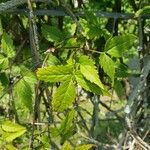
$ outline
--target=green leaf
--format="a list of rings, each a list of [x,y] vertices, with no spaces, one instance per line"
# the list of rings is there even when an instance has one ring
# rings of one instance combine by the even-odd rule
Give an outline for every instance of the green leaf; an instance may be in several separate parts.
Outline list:
[[[78,47],[79,45],[77,41],[77,38],[73,37],[73,38],[68,39],[65,46],[68,47]]]
[[[66,134],[69,130],[72,125],[74,117],[75,117],[75,111],[73,110],[71,110],[67,115],[61,124],[61,126],[59,130],[60,134]]]
[[[1,127],[4,132],[2,134],[3,138],[8,142],[10,142],[14,140],[16,138],[22,135],[26,132],[26,128],[18,124],[16,124],[10,121],[5,121],[2,125]]]
[[[115,64],[111,58],[107,55],[104,53],[102,53],[99,58],[100,64],[106,74],[111,78],[112,82],[114,82],[115,68]]]
[[[89,150],[90,149],[95,145],[91,144],[86,144],[78,146],[74,149],[77,150]]]
[[[50,127],[50,131],[53,138],[60,136],[59,135],[59,129],[56,127]]]
[[[83,34],[82,32],[83,36],[87,37],[87,33],[89,32],[89,29],[87,20],[86,20],[82,18],[80,18],[80,23],[81,25],[84,29]]]
[[[100,37],[102,34],[102,30],[99,25],[89,25],[89,31],[87,33],[87,37],[88,35],[89,39],[93,39],[94,37],[94,39]]]
[[[65,81],[58,87],[58,88],[54,94],[53,97],[52,103],[54,110],[59,111],[63,111],[69,107],[74,101],[76,94],[75,88],[73,83],[72,79],[70,79]]]
[[[123,55],[126,51],[130,51],[129,50],[135,41],[136,39],[137,38],[133,35],[127,34],[127,35],[116,36],[107,40],[105,47],[105,51],[107,51],[107,53],[114,57],[122,57]]]
[[[72,77],[73,67],[72,65],[67,65],[65,66],[51,66],[43,68],[39,68],[37,72],[37,75],[39,79],[44,81],[47,82],[60,82]]]
[[[136,12],[135,17],[138,17],[146,14],[150,14],[150,6],[146,6],[140,9]]]
[[[85,16],[88,23],[88,24],[92,24],[97,25],[99,24],[98,19],[98,18],[95,13],[92,12],[94,11],[86,11],[85,9]]]
[[[71,110],[67,115],[64,120],[63,120],[59,129],[59,133],[61,137],[61,142],[63,143],[70,137],[74,134],[76,130],[75,131],[76,127],[75,129],[75,124],[73,122],[75,115],[75,111],[73,110]]]
[[[21,104],[24,104],[31,112],[32,110],[32,90],[30,84],[23,79],[21,79],[15,86],[15,88],[14,88],[17,99],[23,103]]]
[[[77,75],[75,75],[77,83],[83,88],[87,91],[92,92],[98,95],[101,95],[102,93],[101,88],[95,84],[93,83],[92,83],[85,78],[79,71],[78,73],[75,74]]]
[[[71,37],[75,34],[76,30],[76,24],[75,23],[71,23],[70,24],[71,20],[65,20],[64,25],[64,30],[63,28],[64,33],[67,38]]]
[[[6,147],[7,150],[17,150],[17,148],[16,148],[11,144],[7,144]]]
[[[85,11],[85,15],[86,19],[85,20],[81,19],[81,25],[82,25],[84,29],[84,34],[83,32],[84,36],[85,36],[89,39],[91,39],[96,38],[101,36],[101,30],[102,32],[101,27],[102,26],[99,26],[98,20],[96,16],[93,12]]]
[[[1,17],[0,19],[0,37],[3,33],[3,29]]]
[[[48,41],[53,42],[59,42],[63,40],[64,38],[63,34],[62,33],[58,28],[54,26],[50,26],[45,24],[44,26],[43,24],[41,31],[42,29],[42,34]]]
[[[51,54],[49,54],[47,62],[48,67],[50,65],[60,65],[61,63],[59,59],[55,56]]]
[[[61,145],[67,140],[73,136],[76,132],[76,128],[74,123],[68,130],[68,131],[61,135],[61,140],[60,141]]]
[[[9,83],[8,75],[4,72],[0,72],[0,81],[2,84],[2,85],[7,87]]]
[[[27,131],[25,130],[20,130],[20,131],[8,133],[6,132],[7,133],[3,133],[3,137],[7,142],[11,142],[18,137],[19,137],[25,133]]]
[[[40,134],[37,139],[38,141],[39,139],[39,143],[40,142],[42,146],[40,146],[46,149],[44,150],[48,149],[51,149],[51,145],[49,141],[49,135],[48,137],[45,133],[44,135],[41,136]]]
[[[97,85],[102,89],[104,89],[104,87],[99,78],[98,73],[96,69],[96,66],[94,65],[94,61],[88,58],[89,57],[84,55],[82,56],[81,56],[79,60],[80,66],[80,70],[84,77],[91,82],[96,84]]]
[[[2,40],[1,41],[1,45],[2,51],[6,54],[8,58],[11,58],[15,56],[15,51],[14,50],[15,48],[13,44],[13,40],[11,39],[10,35],[6,34],[8,33],[3,33]]]
[[[21,130],[26,130],[25,127],[22,126],[18,124],[12,122],[8,120],[4,122],[3,122],[2,126],[1,126],[3,130],[3,131],[8,132],[17,132]]]
[[[7,69],[9,65],[9,61],[7,57],[4,57],[4,56],[0,54],[0,69],[4,69],[3,70]]]
[[[30,87],[34,87],[37,81],[37,77],[35,75],[35,73],[34,73],[30,70],[24,66],[23,65],[19,67],[21,75],[22,75],[24,79],[30,86]]]
[[[66,141],[63,145],[61,150],[72,150],[72,147],[69,142]]]
[[[97,85],[94,83],[92,83],[85,78],[80,72],[77,72],[75,76],[76,78],[77,83],[83,88],[87,91],[92,92],[98,95],[104,94],[103,95],[111,96],[111,95],[108,91],[108,90],[104,88],[105,89],[102,89]]]
[[[120,97],[121,98],[123,96],[124,92],[124,88],[122,84],[121,85],[121,81],[116,80],[114,83],[114,88],[119,98]]]
[[[130,75],[129,70],[127,66],[125,64],[119,63],[120,64],[115,64],[117,65],[116,69],[115,76],[121,78],[129,77]]]

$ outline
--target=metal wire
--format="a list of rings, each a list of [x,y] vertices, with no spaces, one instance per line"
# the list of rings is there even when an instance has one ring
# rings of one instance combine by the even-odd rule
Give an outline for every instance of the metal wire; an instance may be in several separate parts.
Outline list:
[[[12,0],[2,3],[0,3],[0,14],[3,13],[7,12],[6,11],[18,6],[23,4],[27,2],[26,0]],[[34,2],[50,2],[47,0],[31,0]]]

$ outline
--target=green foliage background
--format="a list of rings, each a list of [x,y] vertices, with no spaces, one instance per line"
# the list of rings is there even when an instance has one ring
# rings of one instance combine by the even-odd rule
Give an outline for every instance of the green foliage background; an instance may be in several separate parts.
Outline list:
[[[65,11],[67,15],[62,15],[58,16],[54,14],[49,16],[45,11],[45,15],[34,16],[32,18],[23,13],[19,15],[11,14],[8,10],[0,15],[0,115],[0,149],[13,150],[25,150],[29,149],[42,150],[50,149],[55,150],[85,150],[118,149],[121,144],[121,148],[131,146],[122,137],[129,129],[128,125],[125,125],[125,117],[130,114],[124,110],[129,104],[130,96],[134,88],[129,81],[131,77],[137,78],[140,83],[140,74],[147,63],[141,61],[142,59],[149,58],[148,45],[148,41],[144,39],[149,37],[149,19],[143,21],[143,46],[143,52],[137,50],[141,45],[140,28],[138,20],[144,15],[148,15],[150,11],[149,1],[125,0],[106,0],[99,1],[95,0],[87,1],[82,0],[72,1],[55,0],[49,3],[41,2],[32,2],[32,10],[42,10]],[[148,116],[150,111],[148,100],[142,103],[139,107],[147,106],[141,111],[138,107],[135,113],[133,121],[136,127],[136,133],[141,137],[145,136],[144,142],[148,144],[150,142],[148,138],[149,132],[148,132],[150,123],[147,118],[139,118],[143,115]],[[119,17],[120,13],[125,14],[131,13],[132,19],[122,19]],[[137,68],[133,68],[128,64],[136,58],[136,63],[141,63]],[[97,16],[97,13],[104,13],[116,15],[116,17]],[[28,10],[29,6],[23,4],[18,7],[18,11],[24,9]],[[76,12],[82,12],[84,15],[75,16]],[[134,145],[134,149],[141,146],[138,142]],[[0,4],[8,1],[2,0]],[[120,144],[120,138],[124,140]],[[148,32],[144,31],[145,26]],[[146,95],[145,99],[148,99],[148,95]],[[35,42],[38,37],[38,43]],[[139,93],[143,92],[141,88]],[[132,135],[126,135],[127,138]],[[34,61],[39,59],[39,62]]]

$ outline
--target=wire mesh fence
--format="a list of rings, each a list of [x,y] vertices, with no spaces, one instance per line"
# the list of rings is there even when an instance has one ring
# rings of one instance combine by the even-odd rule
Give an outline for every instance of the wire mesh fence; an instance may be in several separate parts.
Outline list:
[[[149,92],[149,82],[147,79],[149,75],[150,67],[149,69],[150,64],[150,60],[147,61],[149,62],[144,63],[145,55],[149,55],[147,54],[143,54],[143,52],[147,43],[145,43],[144,39],[147,34],[146,32],[145,34],[145,27],[143,22],[144,22],[149,19],[150,19],[150,14],[146,14],[139,17],[135,17],[135,14],[129,13],[110,12],[96,11],[91,12],[97,17],[108,18],[106,19],[112,18],[114,23],[115,24],[117,20],[122,21],[133,20],[137,22],[137,28],[138,34],[139,46],[137,49],[139,56],[141,73],[140,80],[138,84],[134,89],[130,95],[125,109],[126,114],[125,118],[126,124],[130,133],[130,139],[132,136],[133,140],[132,139],[133,144],[136,140],[140,146],[144,149],[149,150],[150,146],[141,138],[137,135],[137,133],[134,128],[136,127],[132,124],[132,122],[136,122],[134,117],[136,116],[137,111],[138,107],[140,107],[142,102],[142,107],[147,104],[149,100],[147,96]],[[40,60],[39,55],[41,54],[37,53],[37,52],[39,48],[38,37],[37,29],[38,30],[35,17],[45,16],[60,17],[64,17],[68,16],[72,18],[72,20],[78,25],[76,26],[80,26],[77,17],[84,17],[85,15],[84,11],[72,12],[69,11],[64,8],[50,9],[36,9],[32,10],[29,6],[30,2],[38,2],[45,3],[49,5],[53,4],[51,0],[37,0],[29,1],[28,4],[28,8],[18,8],[21,6],[25,4],[25,7],[27,7],[26,4],[27,4],[27,0],[12,0],[2,3],[0,3],[0,12],[1,16],[6,15],[19,15],[19,16],[23,15],[28,16],[29,22],[29,36],[33,60],[34,68],[33,70],[40,66]],[[34,117],[33,126],[31,126],[35,129],[36,124],[42,124],[42,123],[34,121],[38,118],[39,112],[39,105],[40,105],[37,97],[35,98]],[[40,82],[36,85],[36,90],[34,90],[38,93],[38,97],[40,95],[38,90],[40,89],[41,91],[40,86],[44,83]],[[120,142],[117,146],[113,147],[115,149],[122,149],[122,143]],[[30,147],[33,147],[33,142],[34,134],[33,132]],[[120,137],[120,141],[124,139],[124,137]],[[50,112],[50,108],[48,106],[48,112]],[[126,138],[128,138],[128,133],[126,133]],[[101,145],[98,141],[98,144],[96,143],[94,144],[100,145]],[[87,139],[93,143],[91,139]],[[144,103],[146,104],[143,104],[143,99],[145,100]],[[108,146],[109,148],[109,145],[103,145],[104,146]],[[102,103],[106,108],[105,104]],[[125,142],[127,142],[127,139],[126,140]],[[46,123],[49,124],[49,122]],[[143,98],[138,98],[141,97]]]

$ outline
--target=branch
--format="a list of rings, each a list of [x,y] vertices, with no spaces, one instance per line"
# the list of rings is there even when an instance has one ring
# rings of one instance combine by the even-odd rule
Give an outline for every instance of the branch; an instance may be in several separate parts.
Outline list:
[[[142,79],[138,84],[134,90],[129,97],[129,99],[125,109],[125,113],[127,113],[129,115],[134,116],[133,114],[135,113],[132,113],[136,110],[138,102],[139,102],[138,96],[148,87],[145,85],[147,77],[150,71],[150,66],[149,68],[150,64],[150,60],[149,59],[147,63],[143,68],[141,73],[141,77]]]
[[[105,108],[109,111],[113,113],[117,118],[119,120],[122,122],[123,122],[123,118],[119,115],[118,114],[118,113],[113,110],[108,106],[100,100],[99,99],[99,103]]]
[[[137,144],[138,144],[145,150],[150,150],[150,145],[148,144],[144,141],[143,140],[141,137],[139,137],[135,130],[131,131],[130,132],[131,136],[136,140]]]
[[[92,138],[90,138],[84,135],[80,132],[81,133],[78,133],[80,136],[89,142],[96,145],[96,146],[103,147],[105,149],[110,149],[111,147],[112,150],[116,150],[117,146],[115,145],[111,145],[102,143]]]
[[[90,134],[90,137],[96,138],[97,131],[94,129],[98,126],[99,116],[98,115],[100,111],[99,106],[99,96],[95,95],[94,95],[91,100],[91,101],[93,105],[93,112],[91,120],[92,120],[92,121],[89,134]]]
[[[130,134],[137,143],[138,144],[145,150],[150,150],[150,145],[143,140],[137,133],[135,129],[135,127],[133,123],[134,123],[133,120],[132,120],[128,117],[125,118],[125,119],[128,130]]]

